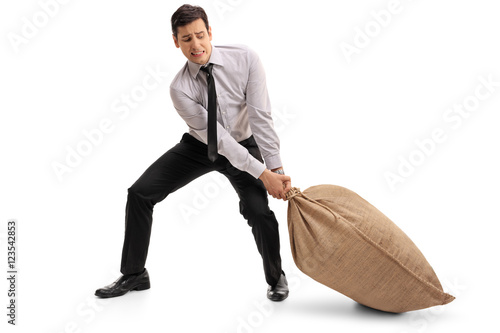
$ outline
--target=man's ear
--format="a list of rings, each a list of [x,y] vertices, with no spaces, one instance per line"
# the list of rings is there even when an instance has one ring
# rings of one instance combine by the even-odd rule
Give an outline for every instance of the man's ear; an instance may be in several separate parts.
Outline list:
[[[172,35],[174,42],[175,45],[178,49],[180,46],[177,39],[173,33]]]
[[[209,36],[209,41],[212,41],[212,33],[211,26],[209,26],[208,34]]]

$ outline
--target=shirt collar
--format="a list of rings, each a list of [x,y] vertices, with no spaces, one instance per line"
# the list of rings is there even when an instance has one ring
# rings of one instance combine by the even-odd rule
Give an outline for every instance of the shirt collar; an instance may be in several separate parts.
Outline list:
[[[208,61],[208,63],[213,63],[211,64],[223,66],[223,63],[221,55],[217,47],[216,47],[212,45],[212,49],[210,57]],[[196,78],[198,74],[200,69],[203,65],[200,65],[195,63],[188,60],[188,65],[189,71],[192,77]]]

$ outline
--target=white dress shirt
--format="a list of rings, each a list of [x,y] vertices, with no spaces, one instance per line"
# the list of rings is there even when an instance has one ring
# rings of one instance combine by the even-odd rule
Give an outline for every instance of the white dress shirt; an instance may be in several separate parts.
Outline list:
[[[282,166],[279,149],[279,139],[274,129],[264,69],[257,54],[246,46],[213,46],[209,62],[213,64],[212,70],[217,92],[217,137],[218,153],[226,157],[233,166],[258,178],[266,168],[274,169]],[[170,92],[174,107],[189,127],[189,134],[207,145],[207,115],[208,99],[206,74],[200,70],[201,65],[192,62],[188,60],[186,64],[179,72],[173,80],[170,87]],[[265,162],[265,165],[253,157],[239,142],[249,138],[253,134]]]

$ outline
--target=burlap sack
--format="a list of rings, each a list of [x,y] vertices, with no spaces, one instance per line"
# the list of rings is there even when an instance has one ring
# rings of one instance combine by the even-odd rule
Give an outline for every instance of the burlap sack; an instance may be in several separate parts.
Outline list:
[[[407,235],[388,218],[372,205],[355,193],[343,187],[331,185],[320,185],[311,187],[304,191],[294,188],[287,194],[289,200],[288,209],[288,225],[292,255],[297,266],[301,271],[315,280],[341,293],[366,306],[384,311],[397,313],[421,309],[437,305],[443,305],[452,301],[454,297],[444,292],[434,271],[420,251]]]

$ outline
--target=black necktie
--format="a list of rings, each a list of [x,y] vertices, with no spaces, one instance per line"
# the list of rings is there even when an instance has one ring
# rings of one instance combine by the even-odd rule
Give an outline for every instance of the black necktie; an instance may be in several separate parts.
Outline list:
[[[217,98],[214,79],[212,73],[212,68],[213,64],[209,63],[206,67],[200,67],[201,70],[207,73],[208,93],[208,116],[207,131],[208,153],[208,158],[213,162],[218,158],[217,146]]]

